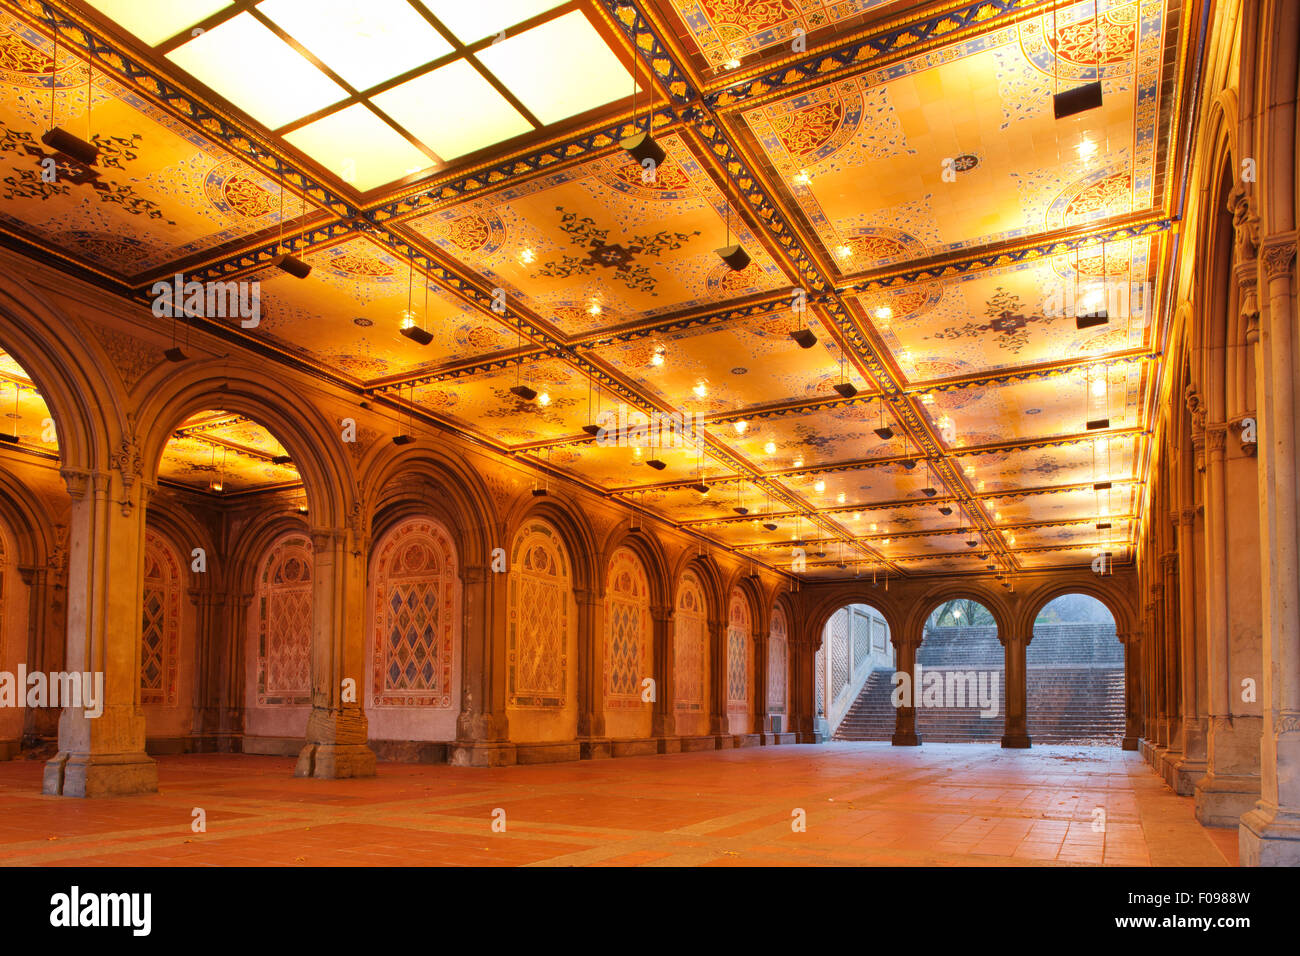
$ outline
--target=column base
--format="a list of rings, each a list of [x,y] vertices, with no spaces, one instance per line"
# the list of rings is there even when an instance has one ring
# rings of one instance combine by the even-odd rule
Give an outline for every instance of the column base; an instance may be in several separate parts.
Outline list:
[[[1170,785],[1179,795],[1188,796],[1193,795],[1198,781],[1204,777],[1208,766],[1205,759],[1189,759],[1181,756],[1176,760],[1170,763],[1168,777]]]
[[[1260,797],[1260,780],[1259,776],[1206,774],[1196,782],[1194,789],[1196,819],[1204,826],[1225,827],[1238,827],[1242,817],[1254,808]]]
[[[1239,863],[1243,866],[1300,866],[1300,812],[1288,812],[1276,807],[1259,806],[1242,816],[1239,831]]]
[[[1031,737],[1026,734],[1007,734],[1002,736],[1001,741],[1001,747],[1008,749],[1029,749],[1031,746]]]
[[[156,762],[143,752],[122,754],[80,754],[61,751],[48,761],[44,767],[42,792],[47,795],[90,798],[157,792],[158,788]]]
[[[369,746],[362,744],[331,744],[309,743],[300,751],[294,773],[295,777],[312,777],[324,779],[331,779],[376,776],[376,756]]]
[[[922,742],[922,738],[917,734],[913,732],[895,732],[891,738],[891,745],[896,746],[919,746]]]
[[[580,759],[604,759],[613,757],[613,745],[611,739],[607,738],[590,737],[579,739]]]
[[[1121,749],[1127,751],[1139,751],[1139,738],[1126,736],[1122,738]]]
[[[825,743],[825,737],[820,733],[815,731],[813,732],[802,731],[795,734],[795,742],[802,744],[821,744]]]
[[[490,767],[515,765],[517,761],[517,750],[515,744],[506,742],[462,741],[454,742],[450,752],[449,763],[454,766],[469,767]]]

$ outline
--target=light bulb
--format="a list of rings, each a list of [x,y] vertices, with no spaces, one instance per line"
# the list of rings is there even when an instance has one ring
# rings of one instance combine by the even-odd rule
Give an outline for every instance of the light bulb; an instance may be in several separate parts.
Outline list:
[[[538,395],[537,400],[538,404],[544,406],[549,405],[551,399],[548,392],[543,391]]]
[[[822,480],[817,480],[814,485],[815,491],[819,493],[824,492],[825,488],[825,482]]]
[[[776,444],[774,442],[768,441],[764,447],[765,453],[769,455],[775,454],[777,450]]]
[[[893,315],[891,307],[886,306],[881,306],[875,310],[875,316],[878,320],[885,321],[889,320]]]
[[[707,393],[707,387],[704,381],[700,381],[693,387],[693,391],[696,396],[700,398],[706,397]]]
[[[519,255],[520,261],[524,264],[531,264],[535,259],[535,252],[530,248],[523,248]]]
[[[811,179],[806,170],[801,169],[793,178],[793,182],[797,185],[805,186],[810,183]]]
[[[740,420],[734,423],[734,428],[738,435],[743,435],[747,429],[748,426],[746,420]]]

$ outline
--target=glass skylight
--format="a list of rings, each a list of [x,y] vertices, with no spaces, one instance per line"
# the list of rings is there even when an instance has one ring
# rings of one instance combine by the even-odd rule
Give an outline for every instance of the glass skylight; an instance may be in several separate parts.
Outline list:
[[[482,50],[476,56],[497,76],[542,123],[549,124],[630,95],[632,82],[630,74],[581,12],[576,10]]]
[[[560,5],[554,0],[457,0],[418,0],[465,44],[470,44]]]
[[[450,53],[453,48],[432,25],[405,0],[264,0],[257,8],[357,90],[363,90]]]
[[[88,4],[122,26],[150,46],[160,43],[227,7],[232,6],[233,0],[87,0]]]
[[[365,191],[434,165],[432,160],[362,104],[356,104],[286,134],[285,139],[361,191]]]
[[[459,60],[377,96],[372,100],[376,105],[445,160],[454,158],[530,131],[533,127],[468,61]]]
[[[88,0],[108,15],[155,46],[176,37],[179,44],[165,54],[174,64],[356,188],[365,191],[529,133],[629,96],[633,79],[590,18],[601,18],[594,0],[568,5],[549,0],[256,0],[251,5],[223,0]],[[187,38],[186,27],[201,21],[210,25],[206,31]],[[541,20],[525,31],[520,24]]]
[[[347,92],[246,11],[196,37],[169,53],[168,58],[267,127],[274,129],[345,98]]]

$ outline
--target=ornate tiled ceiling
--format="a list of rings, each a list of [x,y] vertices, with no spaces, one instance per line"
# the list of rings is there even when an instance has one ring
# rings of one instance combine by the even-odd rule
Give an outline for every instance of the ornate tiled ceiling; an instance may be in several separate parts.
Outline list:
[[[566,476],[768,565],[820,577],[1004,572],[1086,562],[1102,548],[1123,557],[1136,538],[1155,380],[1168,320],[1163,299],[1174,231],[1176,95],[1190,68],[1178,0],[1067,2],[596,0],[498,2],[233,0],[162,2],[0,0],[0,229],[7,239],[144,303],[159,278],[261,281],[261,324],[247,330],[231,319],[191,319],[224,337],[356,388],[376,403],[463,431],[547,473]],[[217,412],[169,445],[167,478],[202,489],[215,447],[227,447],[228,489],[259,489],[292,483],[291,466],[269,465],[268,440],[227,433]],[[62,163],[56,183],[40,178],[53,91],[55,123],[100,146],[97,167]],[[649,116],[666,157],[651,177],[617,145]],[[659,412],[698,426],[679,447],[656,447],[637,422]],[[1056,120],[1052,94],[1099,79],[1102,106]],[[619,411],[632,429],[619,447],[605,446],[583,428]],[[313,268],[302,281],[267,266],[289,249]],[[752,262],[732,272],[714,251],[739,241]],[[427,347],[397,334],[405,320],[432,333]],[[1080,329],[1075,315],[1105,308],[1108,322]],[[789,334],[806,327],[817,341],[801,349]]]

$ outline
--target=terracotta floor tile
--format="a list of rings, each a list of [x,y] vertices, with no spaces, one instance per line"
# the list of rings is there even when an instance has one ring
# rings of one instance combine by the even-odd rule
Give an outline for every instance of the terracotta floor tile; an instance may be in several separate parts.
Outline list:
[[[222,754],[159,757],[160,793],[92,802],[41,796],[41,762],[0,763],[0,865],[175,866],[703,865],[707,866],[924,865],[1236,865],[1236,831],[1203,829],[1193,817],[1191,799],[1174,795],[1137,755],[1110,748],[1042,747],[1016,752],[988,746],[928,744],[917,750],[880,744],[832,743],[488,769],[382,764],[375,779],[327,781],[293,778],[293,759]],[[208,831],[196,835],[190,827],[193,807],[204,807]],[[492,832],[493,810],[506,810],[506,832]],[[1096,807],[1105,809],[1105,830],[1093,829]],[[796,809],[803,810],[804,832],[792,830]]]

